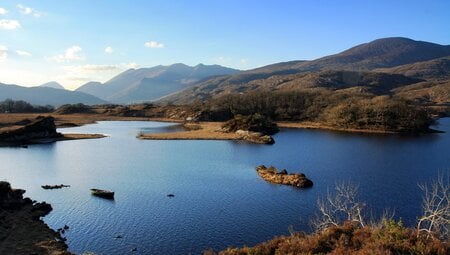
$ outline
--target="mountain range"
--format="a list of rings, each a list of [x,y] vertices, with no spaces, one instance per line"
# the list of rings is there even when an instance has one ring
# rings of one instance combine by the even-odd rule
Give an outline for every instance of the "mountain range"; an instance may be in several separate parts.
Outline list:
[[[442,45],[399,37],[379,39],[353,47],[340,53],[312,60],[300,60],[277,63],[246,71],[241,71],[217,65],[202,65],[190,66],[180,63],[167,66],[160,65],[153,67],[126,70],[105,83],[95,82],[88,82],[74,91],[65,90],[61,85],[55,82],[49,82],[38,87],[28,88],[11,85],[0,84],[0,99],[9,98],[28,101],[33,104],[44,104],[59,105],[67,103],[77,103],[94,104],[111,103],[126,104],[153,101],[165,104],[187,104],[197,101],[204,101],[235,93],[240,94],[258,90],[275,91],[299,91],[323,89],[351,91],[355,93],[369,93],[375,95],[399,95],[408,99],[431,103],[448,104],[450,100],[450,45]]]
[[[23,100],[30,103],[34,105],[46,105],[59,106],[64,104],[68,104],[83,103],[88,105],[103,104],[107,103],[107,102],[92,95],[85,93],[74,91],[69,91],[64,89],[54,88],[46,86],[28,87],[24,87],[16,85],[9,85],[0,83],[0,101],[2,101],[9,98],[15,100]]]
[[[77,91],[88,93],[113,103],[136,103],[155,100],[161,97],[184,89],[194,85],[203,79],[214,76],[237,74],[239,70],[232,69],[217,65],[206,65],[200,64],[192,67],[184,64],[179,63],[167,66],[161,65],[149,68],[130,69],[120,74],[103,84],[98,82],[90,82],[78,88]]]
[[[392,90],[404,87],[411,89],[409,98],[414,99],[413,84],[422,84],[418,87],[430,89],[435,86],[440,86],[440,91],[450,91],[450,46],[437,44],[398,37],[380,39],[354,47],[337,54],[309,61],[295,61],[279,63],[226,76],[214,77],[200,82],[196,85],[163,98],[159,101],[165,103],[184,104],[211,99],[234,93],[244,93],[257,90],[270,90],[296,91],[316,89],[347,90],[351,89],[363,93],[372,93],[376,95],[389,94],[395,94]],[[433,101],[433,94],[428,99]],[[450,101],[448,97],[442,101]]]

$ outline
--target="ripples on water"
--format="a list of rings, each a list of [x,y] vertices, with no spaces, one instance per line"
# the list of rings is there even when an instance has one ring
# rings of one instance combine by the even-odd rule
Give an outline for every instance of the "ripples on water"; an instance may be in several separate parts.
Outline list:
[[[449,171],[450,163],[450,137],[448,133],[414,136],[349,134],[314,130],[283,130],[275,136],[276,144],[272,146],[259,145],[230,141],[144,141],[134,138],[140,132],[163,132],[181,127],[168,123],[146,122],[99,122],[98,124],[60,130],[64,132],[103,133],[111,135],[105,139],[66,141],[44,145],[34,145],[27,148],[0,148],[0,179],[10,181],[14,186],[26,189],[28,197],[50,202],[55,210],[44,219],[53,229],[68,225],[70,229],[66,234],[70,250],[77,253],[91,251],[101,254],[124,254],[137,247],[139,254],[197,254],[210,247],[217,250],[232,246],[252,245],[272,238],[276,235],[288,234],[288,226],[293,225],[296,230],[308,230],[308,221],[315,212],[317,197],[325,195],[328,188],[332,188],[336,180],[350,180],[359,184],[361,197],[370,207],[374,215],[379,214],[385,208],[390,208],[410,226],[420,213],[421,193],[416,184],[434,179],[440,171]],[[272,165],[292,171],[302,171],[314,181],[314,188],[305,190],[269,184],[259,178],[253,168],[259,164]],[[89,188],[113,189],[117,194],[114,202],[90,196]],[[40,184],[71,184],[71,187],[59,190],[42,190]],[[441,119],[441,130],[450,131],[450,119]],[[168,193],[176,194],[174,198],[167,198]],[[122,235],[123,239],[113,239],[118,235]]]

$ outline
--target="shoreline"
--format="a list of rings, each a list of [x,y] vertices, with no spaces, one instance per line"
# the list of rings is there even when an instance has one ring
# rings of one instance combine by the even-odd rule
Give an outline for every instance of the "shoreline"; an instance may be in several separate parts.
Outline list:
[[[34,254],[73,255],[68,251],[68,247],[60,233],[52,229],[40,218],[45,216],[52,211],[51,205],[44,202],[38,203],[26,197],[22,197],[26,190],[12,188],[8,182],[1,181],[0,184],[0,218],[3,218],[0,222],[0,254],[8,254],[25,255]]]
[[[149,134],[141,134],[136,137],[143,140],[244,140],[243,137],[235,133],[227,133],[219,131],[223,123],[224,122],[201,122],[193,125],[198,125],[198,129],[193,129],[184,131],[174,132],[155,133]]]
[[[89,124],[94,124],[99,121],[150,121],[176,123],[182,124],[185,121],[181,119],[165,118],[141,117],[135,117],[113,116],[92,113],[84,114],[58,114],[16,113],[12,114],[0,113],[0,130],[4,128],[3,126],[27,119],[35,118],[41,115],[49,115],[54,117],[57,128],[66,128],[83,126]],[[201,128],[198,130],[192,130],[138,135],[137,138],[144,140],[246,140],[241,135],[234,133],[227,133],[218,131],[224,122],[198,122]],[[340,128],[331,126],[318,122],[302,121],[298,122],[292,121],[277,121],[278,128],[295,129],[312,129],[336,132],[388,135],[397,135],[410,134],[408,133],[371,129]],[[87,139],[96,139],[105,137],[104,135],[98,134],[65,134],[66,138],[62,139],[56,139],[56,141],[66,140]],[[430,129],[428,133],[438,133],[441,131]]]

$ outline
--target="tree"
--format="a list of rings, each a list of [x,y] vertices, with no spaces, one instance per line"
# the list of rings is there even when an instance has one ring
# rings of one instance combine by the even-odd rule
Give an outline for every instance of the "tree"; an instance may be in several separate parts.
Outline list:
[[[335,188],[335,193],[328,192],[326,199],[319,198],[317,202],[319,211],[320,212],[312,222],[312,226],[318,231],[324,230],[331,226],[340,226],[346,221],[350,221],[355,223],[361,227],[365,227],[365,223],[363,215],[364,204],[358,201],[358,186],[350,182],[337,182]]]
[[[417,226],[417,236],[423,235],[427,238],[437,238],[443,240],[449,238],[450,224],[450,190],[449,173],[445,175],[440,175],[437,180],[432,182],[430,186],[427,184],[423,184],[419,185],[423,192],[423,215],[419,218]]]

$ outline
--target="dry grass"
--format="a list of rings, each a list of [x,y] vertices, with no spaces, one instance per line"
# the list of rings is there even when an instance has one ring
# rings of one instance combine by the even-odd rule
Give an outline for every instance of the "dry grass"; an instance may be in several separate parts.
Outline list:
[[[191,130],[179,132],[173,132],[150,134],[142,134],[138,137],[141,139],[156,140],[241,140],[242,138],[241,136],[235,133],[228,133],[219,131],[224,122],[202,122],[197,124],[196,128]]]
[[[305,121],[301,121],[303,122],[277,122],[278,127],[283,128],[287,128],[308,129],[314,129],[327,130],[344,132],[361,133],[365,133],[386,134],[394,134],[398,132],[387,131],[381,130],[362,129],[346,128],[341,128],[328,125],[323,123],[317,122]]]

